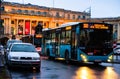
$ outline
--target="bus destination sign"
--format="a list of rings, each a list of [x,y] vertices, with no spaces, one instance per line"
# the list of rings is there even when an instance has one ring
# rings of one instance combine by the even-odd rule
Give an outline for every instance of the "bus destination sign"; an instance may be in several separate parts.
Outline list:
[[[109,27],[103,24],[83,24],[83,28],[87,28],[86,29],[88,28],[93,29],[109,29]]]

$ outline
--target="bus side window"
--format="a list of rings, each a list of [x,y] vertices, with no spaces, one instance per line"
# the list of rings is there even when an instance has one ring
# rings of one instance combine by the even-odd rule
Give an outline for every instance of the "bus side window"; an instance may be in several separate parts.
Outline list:
[[[62,43],[60,44],[65,44],[65,31],[62,31],[61,38],[60,42]]]
[[[71,31],[66,31],[66,44],[70,44],[71,42]]]

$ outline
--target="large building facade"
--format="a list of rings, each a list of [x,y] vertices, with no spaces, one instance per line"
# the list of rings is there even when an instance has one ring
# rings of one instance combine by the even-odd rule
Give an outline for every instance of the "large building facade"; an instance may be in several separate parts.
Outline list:
[[[41,22],[43,26],[43,28],[52,28],[57,27],[62,24],[68,22],[72,22],[76,21],[83,22],[87,21],[90,17],[90,13],[85,12],[81,12],[68,10],[57,8],[48,7],[35,5],[28,3],[30,4],[22,4],[10,2],[2,2],[1,9],[2,7],[1,18],[3,21],[4,30],[4,34],[12,34],[25,35],[34,34],[34,28],[37,26],[38,22]]]

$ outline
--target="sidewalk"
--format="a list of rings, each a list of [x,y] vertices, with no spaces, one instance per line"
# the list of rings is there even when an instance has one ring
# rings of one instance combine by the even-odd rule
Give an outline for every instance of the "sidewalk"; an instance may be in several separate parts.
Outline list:
[[[0,55],[0,79],[11,79],[10,76],[10,75],[4,63],[4,59],[3,55]]]

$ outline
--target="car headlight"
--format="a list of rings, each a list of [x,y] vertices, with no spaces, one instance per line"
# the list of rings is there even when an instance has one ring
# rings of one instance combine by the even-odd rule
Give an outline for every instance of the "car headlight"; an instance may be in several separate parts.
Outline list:
[[[16,60],[20,58],[14,56],[9,58],[12,60]]]
[[[33,57],[33,60],[40,60],[40,57]]]
[[[110,62],[112,62],[113,58],[113,55],[111,55],[109,56],[107,61]]]

